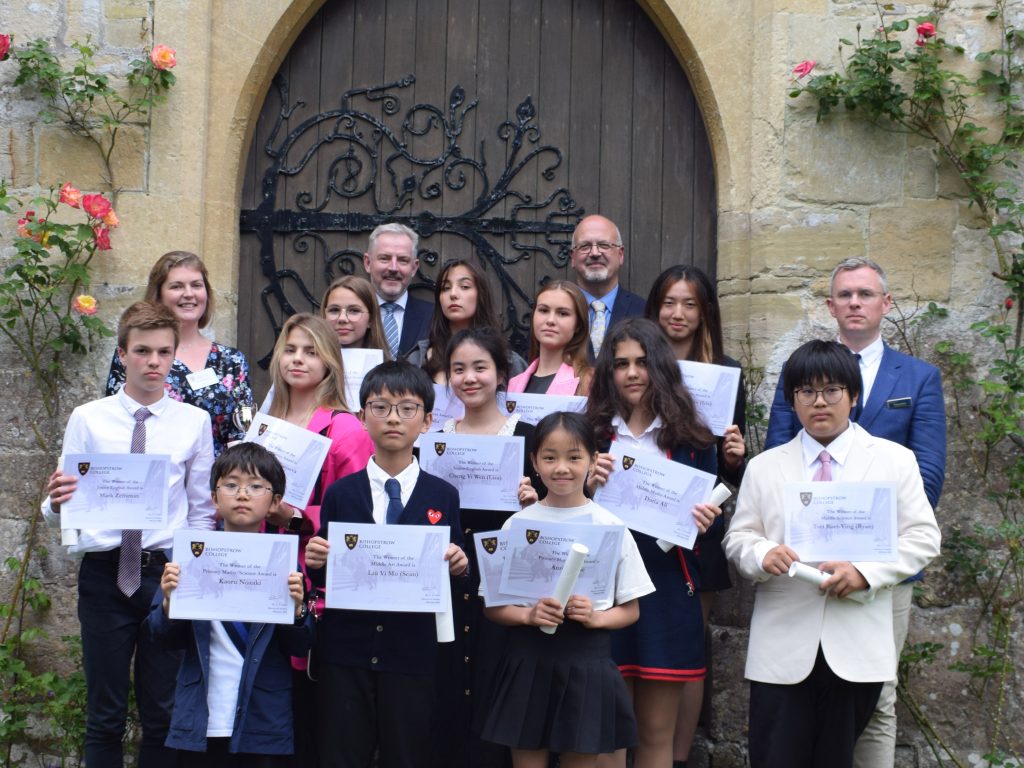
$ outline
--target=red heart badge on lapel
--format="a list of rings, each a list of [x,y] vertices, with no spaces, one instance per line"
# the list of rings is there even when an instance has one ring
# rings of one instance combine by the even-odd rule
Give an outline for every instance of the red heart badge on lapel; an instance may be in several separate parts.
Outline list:
[[[427,515],[429,522],[433,525],[437,524],[442,518],[442,514],[440,511],[433,509],[428,509]]]

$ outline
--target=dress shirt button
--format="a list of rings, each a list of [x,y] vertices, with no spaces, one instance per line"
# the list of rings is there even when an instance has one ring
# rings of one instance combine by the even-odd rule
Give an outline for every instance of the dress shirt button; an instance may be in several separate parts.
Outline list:
[[[371,664],[375,664],[374,665],[378,664],[378,658],[376,657],[372,657],[371,660]]]
[[[470,696],[471,694],[471,690],[469,689],[465,689],[465,692],[464,692],[466,696]]]
[[[468,601],[470,597],[468,593],[467,594],[463,594],[463,597],[464,601]]]
[[[464,633],[468,633],[467,634],[470,632],[470,628],[468,625],[464,627]]]
[[[383,625],[377,625],[376,627],[376,631],[378,632],[382,632],[384,628]]]
[[[464,656],[464,662],[467,663],[470,661],[470,657],[467,655],[468,656]]]

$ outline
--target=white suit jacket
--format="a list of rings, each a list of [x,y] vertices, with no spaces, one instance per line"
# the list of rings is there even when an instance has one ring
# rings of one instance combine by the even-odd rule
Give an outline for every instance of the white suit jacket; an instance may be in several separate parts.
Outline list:
[[[744,577],[757,582],[745,672],[747,679],[778,684],[796,684],[810,674],[820,644],[829,667],[841,678],[853,682],[887,681],[896,678],[897,661],[892,632],[891,587],[921,570],[938,554],[941,536],[932,509],[926,497],[914,453],[899,444],[873,436],[854,424],[855,438],[842,473],[842,481],[889,481],[897,483],[898,560],[894,562],[854,562],[868,583],[874,599],[867,604],[824,596],[816,586],[784,576],[772,576],[760,567],[766,553],[784,541],[783,489],[786,482],[804,482],[803,457],[799,434],[789,442],[758,455],[749,462],[724,545],[727,556]]]

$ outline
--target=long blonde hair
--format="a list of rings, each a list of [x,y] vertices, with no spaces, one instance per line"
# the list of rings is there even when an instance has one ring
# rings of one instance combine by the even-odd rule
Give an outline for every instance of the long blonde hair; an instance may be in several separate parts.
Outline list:
[[[326,311],[330,294],[338,288],[344,288],[353,292],[365,307],[370,316],[366,332],[358,347],[362,348],[383,350],[385,360],[390,360],[390,353],[382,323],[381,313],[374,289],[369,281],[361,277],[349,275],[337,278],[328,286],[323,295],[320,305],[320,316],[326,318]]]
[[[285,323],[276,341],[272,356],[271,371],[274,390],[274,397],[268,414],[278,418],[284,418],[290,406],[290,387],[281,374],[281,360],[290,332],[295,329],[303,330],[310,336],[317,354],[324,362],[327,373],[316,389],[316,406],[338,410],[351,411],[344,394],[344,370],[336,334],[324,319],[308,313],[291,315]]]

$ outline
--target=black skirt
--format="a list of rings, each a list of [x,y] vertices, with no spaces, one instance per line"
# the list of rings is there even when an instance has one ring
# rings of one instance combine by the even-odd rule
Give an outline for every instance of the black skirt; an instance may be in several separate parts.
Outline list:
[[[587,630],[577,622],[565,621],[554,635],[547,635],[536,627],[515,627],[510,632],[505,656],[496,680],[493,702],[483,728],[482,738],[517,749],[532,750],[544,749],[556,753],[604,754],[637,744],[637,727],[629,695],[622,677],[611,657],[610,634],[605,630]]]

